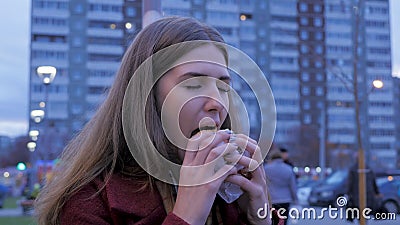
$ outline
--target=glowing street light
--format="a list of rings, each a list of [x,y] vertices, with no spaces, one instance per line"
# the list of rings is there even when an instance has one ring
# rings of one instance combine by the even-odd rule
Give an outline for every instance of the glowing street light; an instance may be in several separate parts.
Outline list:
[[[125,28],[129,30],[130,29],[132,28],[132,23],[128,22],[126,23],[125,24]]]
[[[57,71],[55,67],[51,66],[39,66],[37,69],[37,74],[42,80],[45,85],[49,85],[54,79]]]
[[[30,141],[32,142],[28,142],[27,145],[27,147],[30,152],[34,152],[36,147],[36,142]]]
[[[383,81],[377,79],[376,81],[375,79],[372,83],[374,88],[375,88],[379,89],[383,87],[384,85]]]
[[[44,110],[32,110],[30,114],[31,118],[36,123],[40,123],[43,119],[45,115],[45,114]]]
[[[31,130],[30,132],[29,130],[29,135],[33,141],[37,141],[38,135],[39,135],[39,131],[37,130]]]

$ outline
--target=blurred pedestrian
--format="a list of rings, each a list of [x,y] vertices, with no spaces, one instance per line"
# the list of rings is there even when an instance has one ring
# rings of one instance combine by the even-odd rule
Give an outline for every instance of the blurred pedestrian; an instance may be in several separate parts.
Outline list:
[[[297,203],[297,189],[295,175],[293,172],[292,167],[285,163],[284,162],[280,151],[271,151],[267,156],[270,160],[268,163],[264,164],[264,167],[267,179],[267,184],[269,188],[273,208],[278,211],[279,216],[282,216],[286,218],[284,223],[287,224],[288,212],[292,203]]]
[[[366,180],[365,186],[366,190],[366,207],[371,209],[373,214],[379,210],[381,202],[381,195],[378,187],[376,183],[376,177],[374,172],[367,164],[364,169]],[[347,193],[349,197],[348,203],[347,207],[352,208],[357,208],[361,210],[359,204],[359,174],[360,176],[359,169],[358,159],[349,169]],[[354,217],[353,219],[350,214],[347,218],[349,221],[353,221]]]
[[[289,154],[288,150],[285,148],[281,147],[280,149],[279,147],[279,150],[281,154],[281,156],[283,160],[283,162],[287,164],[293,168],[294,166],[294,164],[290,161]]]

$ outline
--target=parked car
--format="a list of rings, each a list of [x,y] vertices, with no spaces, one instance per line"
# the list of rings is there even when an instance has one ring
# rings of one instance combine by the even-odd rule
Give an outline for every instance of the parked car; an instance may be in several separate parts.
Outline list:
[[[346,193],[348,170],[338,170],[332,174],[320,183],[313,187],[309,196],[308,201],[311,206],[319,206],[326,207],[330,205],[336,205],[336,199],[341,196],[344,196]]]
[[[391,176],[390,179],[381,180],[380,182],[377,182],[381,195],[382,193],[382,198],[381,207],[385,208],[388,212],[400,214],[400,176]]]
[[[298,204],[302,205],[304,206],[309,205],[308,200],[309,197],[313,187],[321,183],[321,180],[318,180],[309,179],[305,180],[299,180],[297,186],[297,192]]]

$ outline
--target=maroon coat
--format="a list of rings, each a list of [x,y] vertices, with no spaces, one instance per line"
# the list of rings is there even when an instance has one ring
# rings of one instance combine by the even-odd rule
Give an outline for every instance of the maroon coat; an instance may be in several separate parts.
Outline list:
[[[162,224],[167,225],[180,225],[187,224],[184,220],[172,213],[166,214],[161,197],[157,189],[152,191],[148,188],[142,191],[136,192],[140,187],[135,180],[126,176],[119,174],[114,174],[100,194],[94,195],[105,183],[98,178],[85,186],[68,200],[62,210],[60,218],[61,225],[84,224],[107,225],[111,224],[126,225],[139,225],[137,224],[150,225]],[[217,197],[216,202],[219,206],[224,225],[237,224],[246,224],[243,219],[244,215],[239,215],[237,204],[227,204]]]

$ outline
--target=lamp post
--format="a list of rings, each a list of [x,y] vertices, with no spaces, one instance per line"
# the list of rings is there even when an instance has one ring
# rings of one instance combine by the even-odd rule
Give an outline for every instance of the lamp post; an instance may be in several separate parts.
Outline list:
[[[31,137],[32,141],[37,141],[39,133],[39,131],[37,130],[32,130],[30,131],[29,132],[29,136]]]
[[[43,108],[43,117],[45,116],[44,115],[48,114],[48,102],[49,86],[53,81],[56,75],[57,71],[55,67],[51,66],[39,66],[36,71],[39,78],[42,79],[42,83],[44,84],[45,88],[45,96],[44,101],[40,103],[40,107]],[[43,172],[45,176],[46,174],[46,167],[47,167],[46,163],[47,157],[44,157],[44,168]],[[45,129],[46,128],[48,127],[49,118],[47,118],[46,123],[43,125]],[[44,156],[48,155],[47,154],[48,149],[44,149],[43,146],[41,146],[44,151]],[[41,143],[45,143],[45,139],[44,141],[43,139]],[[44,139],[44,137],[46,136],[42,135]]]
[[[32,110],[30,114],[31,118],[35,123],[39,123],[43,120],[45,113],[45,111],[43,110]]]

